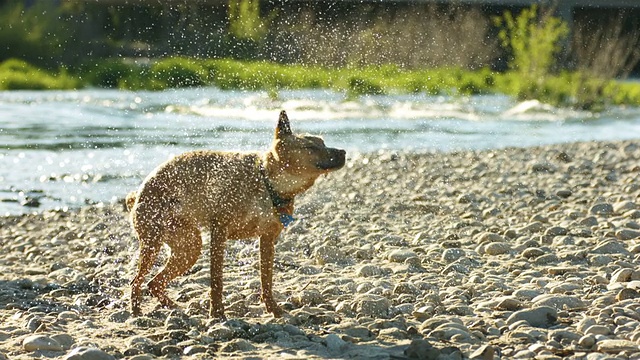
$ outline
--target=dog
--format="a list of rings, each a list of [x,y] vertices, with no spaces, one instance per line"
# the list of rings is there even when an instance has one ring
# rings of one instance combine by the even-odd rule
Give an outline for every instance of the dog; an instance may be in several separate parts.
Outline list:
[[[279,318],[283,313],[272,295],[275,245],[279,235],[292,219],[295,196],[309,189],[319,176],[343,168],[347,152],[341,149],[327,147],[321,137],[293,134],[285,111],[281,110],[272,145],[265,153],[244,153],[203,150],[183,153],[160,165],[147,176],[137,191],[130,193],[126,200],[134,230],[139,242],[139,253],[137,273],[131,282],[131,308],[134,316],[141,316],[142,286],[164,244],[168,245],[171,251],[165,266],[147,285],[151,294],[157,298],[163,307],[175,308],[176,304],[166,295],[166,288],[170,281],[182,275],[192,267],[200,256],[202,248],[201,231],[210,231],[210,317],[224,319],[223,292],[223,267],[225,244],[227,240],[258,238],[260,251],[261,298],[268,312]]]

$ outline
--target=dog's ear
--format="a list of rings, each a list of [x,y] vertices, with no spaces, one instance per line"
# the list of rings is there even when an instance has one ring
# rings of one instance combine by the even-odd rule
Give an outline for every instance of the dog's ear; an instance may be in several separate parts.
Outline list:
[[[291,135],[292,133],[290,125],[290,122],[286,113],[283,109],[280,113],[278,123],[275,134],[276,138],[280,138],[287,135]]]

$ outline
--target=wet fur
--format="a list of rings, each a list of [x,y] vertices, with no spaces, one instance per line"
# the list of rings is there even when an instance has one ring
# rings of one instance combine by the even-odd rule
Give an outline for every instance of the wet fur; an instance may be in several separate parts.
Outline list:
[[[175,303],[166,295],[166,287],[170,281],[183,274],[193,266],[200,256],[202,248],[201,230],[207,229],[211,232],[210,271],[211,275],[210,316],[224,319],[224,307],[222,302],[224,249],[227,240],[259,238],[260,250],[261,297],[268,312],[278,317],[283,313],[272,296],[272,281],[275,243],[284,226],[279,219],[281,214],[292,215],[294,197],[312,186],[319,176],[340,168],[345,164],[345,150],[326,147],[321,137],[293,135],[286,113],[281,111],[272,146],[266,153],[239,153],[202,150],[184,153],[162,164],[147,176],[137,192],[127,195],[126,204],[130,211],[132,224],[139,241],[139,256],[137,273],[131,283],[131,307],[134,315],[140,315],[142,298],[141,288],[164,243],[170,247],[171,253],[164,267],[148,284],[149,291],[166,307],[176,307]],[[279,205],[274,197],[284,201]]]

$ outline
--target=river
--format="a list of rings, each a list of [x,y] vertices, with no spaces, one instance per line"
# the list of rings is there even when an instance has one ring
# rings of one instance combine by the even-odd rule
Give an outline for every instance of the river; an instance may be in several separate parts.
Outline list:
[[[534,101],[518,103],[508,96],[488,95],[466,97],[428,96],[424,94],[373,96],[347,101],[344,94],[325,90],[280,91],[276,98],[265,92],[224,91],[209,87],[150,92],[136,92],[95,89],[72,91],[0,91],[0,215],[25,213],[114,201],[135,188],[149,171],[172,155],[188,150],[201,148],[249,151],[266,149],[271,141],[279,110],[287,110],[294,132],[307,132],[322,135],[328,145],[347,149],[350,154],[380,150],[440,151],[498,149],[507,147],[594,140],[640,139],[640,108],[615,107],[598,114],[588,112],[554,108]]]

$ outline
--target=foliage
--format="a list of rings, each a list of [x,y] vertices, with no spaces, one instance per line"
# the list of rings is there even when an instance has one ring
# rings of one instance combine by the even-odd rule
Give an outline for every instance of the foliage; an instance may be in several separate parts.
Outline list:
[[[155,78],[168,87],[187,87],[200,86],[206,84],[206,73],[204,67],[194,60],[180,57],[181,58],[169,58],[160,60],[154,63],[151,67],[151,72],[155,77]]]
[[[135,90],[160,90],[173,87],[194,86],[213,86],[228,90],[265,90],[275,96],[279,90],[321,88],[344,92],[347,98],[380,94],[419,93],[460,96],[493,93],[503,93],[523,98],[534,92],[540,101],[559,106],[569,105],[591,110],[601,110],[609,104],[619,105],[623,104],[640,105],[640,86],[636,83],[605,82],[577,72],[565,72],[546,76],[543,81],[532,82],[517,72],[496,73],[487,68],[471,71],[458,68],[445,68],[414,70],[402,69],[394,65],[331,69],[298,65],[285,65],[261,61],[243,61],[227,59],[216,59],[200,60],[184,58],[167,58],[150,63],[119,59],[108,60],[86,67],[79,75],[87,83],[94,86]],[[84,85],[63,71],[53,75],[19,60],[10,60],[0,64],[0,89],[52,89],[75,88]]]
[[[66,20],[63,15],[63,9],[54,2],[47,0],[36,0],[30,7],[26,8],[23,1],[11,0],[0,6],[0,46],[3,50],[0,54],[0,61],[13,57],[20,58],[39,65],[55,69],[59,66],[66,47],[72,34],[71,28],[65,25]]]
[[[131,76],[136,70],[135,64],[125,62],[121,59],[110,59],[97,63],[93,66],[84,69],[83,71],[89,83],[96,86],[108,88],[120,88],[123,81]]]
[[[66,89],[72,89],[80,86],[80,82],[67,74],[66,71],[61,71],[56,74],[53,74],[41,69],[34,67],[23,60],[15,59],[10,59],[0,63],[0,90],[43,90]]]
[[[260,0],[229,0],[228,6],[229,28],[229,33],[237,39],[246,40],[257,42],[261,41],[267,34],[270,22],[270,18],[263,18],[260,13]]]
[[[562,42],[568,34],[568,26],[560,19],[547,14],[539,15],[537,6],[535,4],[530,8],[522,10],[518,16],[514,18],[510,11],[505,12],[503,16],[494,18],[496,24],[500,29],[499,36],[502,46],[510,50],[512,57],[509,63],[511,69],[529,77],[535,79],[548,75],[551,71],[556,62],[556,58],[562,49]]]
[[[537,6],[523,10],[515,19],[510,12],[506,12],[503,16],[495,19],[495,23],[501,28],[499,34],[503,46],[511,52],[512,57],[509,63],[511,73],[502,78],[498,87],[506,93],[515,95],[520,100],[534,99],[559,106],[571,106],[582,109],[596,111],[602,110],[616,94],[604,90],[609,87],[610,81],[593,74],[589,74],[583,71],[569,73],[563,72],[558,74],[555,70],[558,66],[558,58],[566,42],[566,37],[568,33],[568,26],[558,18],[545,14],[539,16]]]

